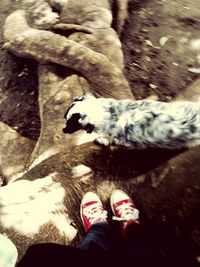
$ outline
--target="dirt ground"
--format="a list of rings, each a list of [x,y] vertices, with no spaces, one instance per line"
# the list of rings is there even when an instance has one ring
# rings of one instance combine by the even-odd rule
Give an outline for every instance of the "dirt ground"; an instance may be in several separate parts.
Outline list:
[[[0,14],[0,36],[1,34],[0,43],[1,48],[0,57],[0,120],[4,122],[13,127],[21,134],[28,137],[32,139],[37,139],[39,135],[40,126],[40,122],[38,114],[38,104],[37,96],[38,98],[37,87],[38,82],[37,79],[37,63],[31,60],[26,60],[19,58],[7,53],[7,51],[2,48],[3,42],[3,27],[5,19],[8,15],[18,7],[16,1],[8,0],[4,0],[6,1],[1,1],[0,5],[1,9]]]
[[[129,7],[130,7],[129,18],[122,36],[123,49],[125,57],[125,61],[126,65],[125,72],[135,95],[139,99],[155,93],[162,101],[168,101],[178,94],[189,84],[196,78],[198,74],[191,73],[188,69],[199,67],[198,55],[199,50],[194,51],[191,47],[191,41],[199,38],[200,19],[198,7],[199,1],[194,1],[181,0],[175,1],[158,1],[154,0],[149,1],[131,1]],[[165,37],[166,43],[161,44]]]
[[[129,0],[129,17],[126,23],[121,38],[125,60],[125,74],[137,99],[141,99],[151,95],[157,95],[160,101],[171,101],[175,96],[179,95],[184,88],[197,78],[200,73],[200,33],[200,23],[199,0],[178,0],[174,1],[170,0]],[[1,0],[0,7],[0,45],[1,49],[0,54],[0,120],[15,128],[21,134],[32,139],[36,140],[39,135],[40,123],[37,99],[38,94],[37,89],[37,62],[30,60],[20,59],[10,54],[2,47],[3,43],[3,26],[5,17],[18,7],[17,1],[13,0]]]

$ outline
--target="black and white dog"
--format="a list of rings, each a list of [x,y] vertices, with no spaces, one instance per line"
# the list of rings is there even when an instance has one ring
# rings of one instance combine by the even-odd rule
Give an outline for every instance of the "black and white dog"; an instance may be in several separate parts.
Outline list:
[[[186,102],[173,102],[169,103],[149,100],[139,100],[135,101],[129,100],[117,100],[109,98],[97,98],[90,94],[87,94],[74,98],[65,114],[66,123],[66,127],[63,129],[64,133],[72,133],[81,129],[84,129],[88,133],[95,132],[101,135],[97,140],[98,143],[105,145],[120,145],[138,149],[150,147],[156,147],[170,149],[176,149],[185,148],[200,144],[200,103]]]

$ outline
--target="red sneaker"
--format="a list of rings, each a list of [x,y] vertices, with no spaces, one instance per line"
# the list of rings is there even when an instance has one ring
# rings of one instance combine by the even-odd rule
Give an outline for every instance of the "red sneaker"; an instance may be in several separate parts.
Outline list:
[[[123,222],[122,226],[123,234],[128,225],[129,225],[134,223],[139,224],[139,211],[140,210],[136,209],[135,205],[132,200],[124,191],[120,190],[115,190],[112,194],[110,200],[111,210],[112,208],[113,214],[116,216],[113,216],[113,220],[115,220]]]
[[[86,232],[90,229],[91,225],[96,223],[103,222],[107,223],[107,212],[108,211],[104,210],[102,203],[97,194],[96,194],[92,192],[87,192],[83,197],[81,202],[80,211],[82,221]]]

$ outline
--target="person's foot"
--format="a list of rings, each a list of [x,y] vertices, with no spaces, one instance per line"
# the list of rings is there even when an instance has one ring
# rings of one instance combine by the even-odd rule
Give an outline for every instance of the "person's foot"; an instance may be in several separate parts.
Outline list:
[[[128,225],[133,224],[139,224],[139,211],[140,210],[136,209],[135,205],[132,200],[124,191],[120,190],[115,190],[111,195],[110,202],[111,208],[113,212],[114,216],[113,215],[113,220],[115,220],[123,222],[122,227],[123,233],[124,233]]]
[[[104,210],[102,203],[97,194],[96,194],[92,192],[87,192],[83,197],[81,202],[80,209],[81,218],[86,232],[90,229],[91,225],[97,223],[102,222],[107,223],[107,212],[108,211]]]

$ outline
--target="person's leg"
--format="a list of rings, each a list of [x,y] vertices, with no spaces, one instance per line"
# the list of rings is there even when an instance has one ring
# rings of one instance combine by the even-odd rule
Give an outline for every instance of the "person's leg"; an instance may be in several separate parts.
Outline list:
[[[107,212],[103,207],[102,203],[98,196],[94,193],[93,192],[89,192],[84,195],[84,196],[81,202],[80,213],[84,228],[86,232],[86,236],[85,237],[82,241],[79,247],[80,248],[84,250],[88,250],[95,246],[96,245],[106,251],[110,250],[110,228],[107,222]]]
[[[150,255],[155,252],[155,248],[139,219],[139,212],[136,207],[132,200],[124,191],[120,190],[115,190],[111,196],[110,202],[112,210],[114,214],[113,219],[121,222],[121,229],[126,251],[130,254],[135,255]]]
[[[149,236],[145,228],[142,224],[137,224],[133,223],[128,226],[125,231],[125,244],[127,252],[133,255],[137,255],[144,256],[152,255],[158,252],[156,249],[156,248]]]
[[[108,224],[103,222],[101,223],[97,223],[92,225],[90,229],[87,233],[85,237],[81,242],[79,246],[79,248],[83,249],[84,250],[88,250],[91,248],[91,244],[95,244],[107,251],[111,250],[110,249],[110,228]]]

